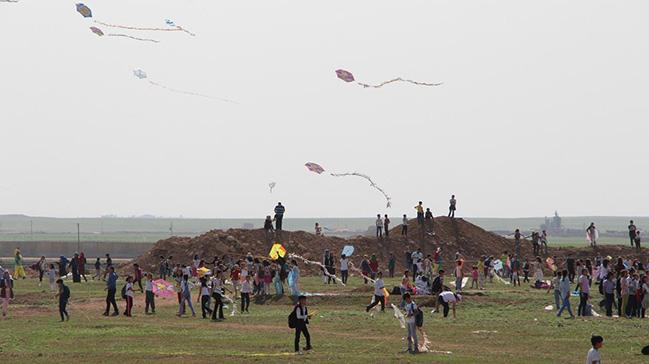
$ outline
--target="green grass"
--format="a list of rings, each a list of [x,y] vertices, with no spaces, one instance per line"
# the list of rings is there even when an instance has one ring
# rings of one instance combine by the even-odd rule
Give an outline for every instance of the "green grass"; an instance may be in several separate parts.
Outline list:
[[[551,296],[542,291],[490,283],[481,296],[469,290],[464,302],[459,306],[457,319],[445,319],[427,309],[424,328],[432,342],[432,350],[449,351],[453,354],[430,353],[414,356],[403,354],[405,330],[401,329],[391,313],[379,314],[372,318],[364,312],[364,305],[368,303],[371,292],[359,292],[360,281],[352,276],[349,287],[325,286],[318,277],[308,277],[303,280],[303,290],[310,292],[328,292],[342,294],[335,297],[309,297],[311,313],[317,312],[310,326],[315,351],[301,357],[291,354],[293,333],[286,325],[286,318],[291,308],[288,298],[250,305],[251,315],[238,315],[216,323],[198,318],[179,318],[175,316],[176,305],[162,305],[160,298],[157,316],[143,315],[143,297],[136,295],[135,317],[103,318],[103,285],[100,281],[83,284],[70,284],[73,297],[69,309],[73,319],[66,323],[59,323],[54,298],[37,286],[34,280],[16,282],[17,302],[10,307],[10,319],[0,322],[0,355],[4,362],[47,362],[110,363],[120,362],[202,363],[228,359],[240,362],[357,362],[496,363],[581,363],[584,359],[592,332],[605,336],[605,346],[602,352],[606,363],[643,363],[647,361],[638,352],[646,344],[646,322],[638,320],[595,318],[571,320],[558,319],[542,308],[551,303]],[[476,330],[498,331],[490,333],[474,334]],[[388,280],[388,285],[396,284],[397,280]]]

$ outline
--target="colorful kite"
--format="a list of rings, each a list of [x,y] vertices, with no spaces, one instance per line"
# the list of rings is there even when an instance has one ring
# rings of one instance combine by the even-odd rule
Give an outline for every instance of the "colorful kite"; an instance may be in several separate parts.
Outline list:
[[[355,176],[363,178],[369,181],[370,182],[370,186],[376,189],[381,193],[383,194],[386,199],[387,203],[387,208],[391,208],[391,197],[379,186],[368,176],[360,173],[354,172],[352,173],[341,173],[339,174],[331,173],[331,176],[338,177],[351,176]]]
[[[211,274],[211,270],[205,267],[201,267],[196,270],[197,274],[199,277],[203,277]]]
[[[272,182],[268,184],[270,191],[271,194],[276,185],[276,182]]]
[[[77,3],[76,6],[76,10],[85,18],[87,18],[92,17],[92,13],[91,9],[82,3]]]
[[[424,86],[438,86],[443,84],[441,83],[427,83],[415,81],[398,77],[381,83],[376,85],[372,85],[363,83],[357,81],[356,83],[366,88],[380,88],[385,85],[395,82],[403,82],[410,83],[415,85]],[[348,83],[356,81],[352,73],[343,69],[339,69],[335,71],[338,78]]]
[[[171,92],[183,94],[192,96],[196,96],[226,102],[233,103],[237,103],[233,101],[228,99],[219,98],[207,95],[186,91],[174,89],[148,79],[148,75],[142,69],[137,69],[133,71],[134,76],[140,79],[146,79],[152,85],[162,88]]]
[[[305,164],[305,165],[309,171],[319,174],[323,173],[325,171],[323,167],[322,168],[319,164],[311,162],[309,162]]]
[[[158,279],[153,281],[153,292],[156,296],[161,297],[171,297],[177,295],[174,287],[174,283],[171,283],[162,279]]]
[[[122,37],[140,41],[144,41],[149,42],[158,43],[159,41],[153,39],[143,38],[134,37],[129,35],[123,34],[116,34],[114,33],[106,34],[100,29],[96,27],[92,26],[91,25],[90,29],[93,33],[101,37],[105,35],[109,36],[118,37]]]
[[[276,260],[280,258],[284,258],[286,254],[286,250],[281,244],[277,243],[274,243],[269,253],[269,257],[273,260]]]

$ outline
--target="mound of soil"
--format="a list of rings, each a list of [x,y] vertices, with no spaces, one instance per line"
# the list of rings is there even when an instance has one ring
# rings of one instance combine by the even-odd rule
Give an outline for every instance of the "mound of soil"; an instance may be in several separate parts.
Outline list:
[[[157,272],[160,256],[173,256],[173,263],[189,264],[195,254],[207,261],[211,261],[213,257],[227,255],[234,258],[241,258],[249,252],[258,257],[266,257],[274,241],[282,242],[289,253],[297,254],[314,261],[322,261],[323,252],[328,249],[338,256],[345,245],[353,245],[355,249],[352,259],[358,267],[363,255],[376,255],[382,269],[386,268],[391,253],[396,257],[397,272],[405,269],[405,253],[421,248],[424,254],[432,254],[437,247],[441,247],[445,265],[454,260],[456,251],[462,254],[470,261],[474,261],[483,255],[501,256],[504,251],[512,252],[514,248],[514,241],[487,231],[460,218],[436,217],[432,227],[434,234],[422,233],[415,219],[410,221],[408,238],[402,237],[400,224],[390,230],[389,239],[377,239],[373,237],[359,236],[348,239],[315,235],[304,231],[283,232],[270,241],[266,240],[265,233],[262,229],[250,230],[243,229],[213,230],[196,237],[173,237],[158,241],[152,249],[135,260],[145,270]],[[599,252],[603,256],[637,256],[636,251],[628,247],[606,245],[594,250],[590,248],[551,248],[548,255],[563,257],[571,255],[577,258],[591,258]],[[530,241],[522,241],[521,256],[532,258],[532,247]],[[320,268],[311,266],[307,270],[316,271]]]

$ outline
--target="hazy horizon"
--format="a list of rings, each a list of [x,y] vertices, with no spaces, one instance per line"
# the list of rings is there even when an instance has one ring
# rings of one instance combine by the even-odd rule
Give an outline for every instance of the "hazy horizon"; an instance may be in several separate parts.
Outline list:
[[[196,34],[195,38],[181,32],[139,32],[100,26],[76,12],[74,4],[48,1],[0,3],[0,33],[5,34],[0,67],[3,139],[0,145],[2,211],[42,216],[165,215],[232,217],[269,215],[278,200],[287,205],[286,217],[412,215],[419,199],[437,215],[445,215],[450,194],[458,195],[458,216],[551,216],[555,209],[566,216],[649,216],[649,190],[643,184],[647,176],[642,161],[644,139],[649,133],[649,104],[645,100],[649,58],[647,42],[649,2],[567,1],[452,2],[415,0],[397,3],[384,0],[310,2],[278,1],[223,2],[154,0],[85,1],[98,21],[132,26],[163,27],[166,17]],[[335,69],[346,68],[361,82],[376,83],[396,77],[445,84],[436,88],[393,83],[380,89],[368,89],[336,79]],[[133,69],[143,69],[151,80],[172,88],[236,100],[235,104],[168,92],[133,76]],[[392,198],[393,209],[385,209],[385,199],[364,180],[356,177],[331,177],[326,173],[357,171],[371,176]],[[120,37],[98,37],[88,29],[92,24],[105,31],[155,39],[161,43],[140,42]],[[306,171],[305,162],[318,162],[328,171],[319,175]],[[278,182],[271,195],[267,183]]]

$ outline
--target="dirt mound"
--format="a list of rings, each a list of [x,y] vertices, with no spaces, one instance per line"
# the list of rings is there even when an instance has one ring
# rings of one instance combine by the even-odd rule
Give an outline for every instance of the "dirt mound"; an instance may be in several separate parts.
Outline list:
[[[338,255],[345,245],[353,245],[355,250],[353,259],[356,265],[360,266],[360,258],[364,255],[376,254],[382,268],[386,267],[391,253],[395,255],[398,271],[405,268],[405,251],[409,252],[421,247],[424,254],[432,254],[437,247],[441,247],[445,263],[453,260],[456,252],[460,252],[472,261],[482,255],[500,255],[505,250],[513,251],[513,241],[486,231],[460,218],[452,219],[445,217],[439,217],[434,220],[433,228],[434,234],[421,234],[416,221],[410,221],[408,239],[399,235],[402,227],[398,226],[390,230],[389,239],[378,240],[373,237],[359,236],[348,239],[333,237],[324,237],[301,231],[290,232],[286,231],[273,240],[281,241],[288,251],[312,260],[321,261],[324,250],[328,249]],[[183,237],[173,237],[157,242],[153,248],[135,260],[146,270],[157,272],[161,255],[172,256],[175,263],[189,264],[195,253],[204,259],[210,260],[215,256],[229,255],[236,258],[243,257],[248,251],[257,256],[267,256],[272,243],[266,240],[264,230],[231,229],[226,231],[214,230],[193,238]],[[523,243],[522,252],[531,257],[531,246]]]

